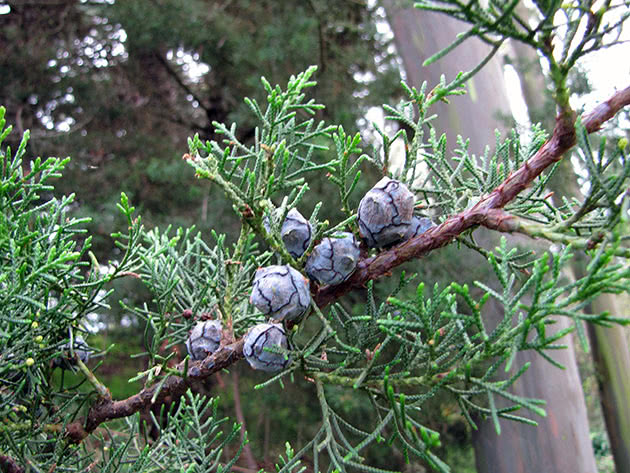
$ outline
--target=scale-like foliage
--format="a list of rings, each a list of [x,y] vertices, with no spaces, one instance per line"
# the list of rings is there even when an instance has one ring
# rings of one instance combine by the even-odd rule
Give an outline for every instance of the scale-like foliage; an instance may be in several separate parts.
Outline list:
[[[222,457],[223,450],[232,443],[239,443],[238,436],[241,430],[240,424],[234,424],[226,430],[223,425],[229,422],[227,418],[218,418],[218,399],[208,399],[199,395],[194,395],[188,391],[177,409],[168,415],[167,428],[162,431],[158,443],[151,448],[150,466],[145,471],[200,472],[214,471],[218,473],[229,472],[241,453],[244,443],[240,443],[235,455],[226,463]]]
[[[84,228],[89,219],[71,217],[72,196],[53,198],[50,179],[59,177],[67,161],[57,158],[25,160],[28,137],[27,132],[14,155],[9,147],[0,151],[0,416],[3,420],[0,430],[7,452],[43,467],[55,464],[71,471],[80,471],[90,463],[92,454],[83,449],[73,450],[61,436],[52,434],[81,412],[90,394],[77,386],[69,388],[51,377],[57,366],[54,360],[67,356],[74,359],[74,353],[66,351],[80,334],[87,338],[88,331],[87,316],[91,313],[108,309],[106,299],[110,292],[106,284],[128,271],[135,261],[138,227],[130,219],[130,229],[122,245],[126,249],[120,262],[115,264],[112,271],[102,274],[99,264],[90,252],[90,239]],[[4,108],[0,108],[0,144],[11,131],[11,127],[5,128]],[[102,387],[81,361],[76,360],[78,370],[84,371],[97,390]],[[123,198],[121,208],[128,217],[132,210]]]

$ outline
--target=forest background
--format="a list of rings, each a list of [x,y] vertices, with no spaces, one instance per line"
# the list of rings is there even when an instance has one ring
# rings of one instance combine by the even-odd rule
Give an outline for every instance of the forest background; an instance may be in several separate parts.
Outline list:
[[[437,84],[441,72],[452,75],[479,60],[469,49],[422,69],[421,62],[454,39],[459,27],[433,16],[431,21],[404,13],[421,34],[422,46],[406,35],[401,15],[412,4],[405,2],[310,1],[290,2],[260,1],[145,0],[117,2],[59,0],[0,2],[0,101],[7,109],[7,119],[17,130],[7,140],[16,149],[23,131],[31,130],[30,153],[35,156],[72,156],[62,179],[55,183],[57,195],[75,193],[75,216],[97,216],[89,227],[98,261],[114,260],[120,255],[109,234],[127,226],[116,207],[124,190],[148,226],[195,226],[207,234],[212,227],[234,236],[239,223],[221,192],[212,184],[194,179],[189,166],[181,159],[189,136],[198,133],[202,139],[216,139],[212,122],[239,122],[239,139],[245,142],[253,138],[254,124],[242,97],[264,100],[260,76],[279,84],[313,64],[318,64],[316,98],[327,106],[317,117],[343,126],[347,131],[360,130],[366,143],[378,143],[370,119],[379,117],[382,103],[394,104],[402,98],[401,76],[417,87],[422,79]],[[216,375],[204,386],[211,395],[219,395],[221,412],[247,424],[251,453],[261,463],[274,463],[288,438],[301,442],[320,411],[307,402],[313,397],[308,386],[286,383],[291,395],[279,396],[276,388],[249,393],[265,377],[237,365],[227,373]],[[516,49],[506,49],[487,74],[470,83],[468,97],[455,97],[441,129],[471,137],[471,151],[481,153],[485,144],[493,142],[494,128],[505,130],[514,124],[502,85],[504,65],[509,63],[521,76],[526,101],[528,77],[542,73],[531,57],[522,58]],[[129,360],[128,355],[142,350],[141,330],[116,301],[111,301],[112,312],[92,314],[90,343],[104,350],[114,344],[108,355],[115,357],[99,375],[117,399],[137,392],[141,384],[127,383],[127,379],[146,368],[142,359]],[[442,434],[441,456],[458,472],[476,471],[471,429],[451,399],[433,400],[429,426]],[[605,425],[600,411],[596,372],[590,356],[576,344],[581,377],[590,423],[590,435],[600,471],[614,471]],[[429,288],[436,282],[450,281],[466,266],[468,279],[480,278],[472,249],[450,247],[414,265]],[[118,297],[128,306],[149,297],[142,285],[130,278],[116,281]],[[536,100],[527,103],[532,123],[552,117],[543,86]],[[337,406],[360,419],[362,409],[371,409],[354,398],[339,396]],[[385,448],[381,458],[372,458],[373,464],[405,470],[403,455],[392,459]],[[311,182],[310,208],[330,191],[330,182]],[[587,73],[575,74],[571,79],[576,91],[591,92]],[[367,168],[358,193],[363,194],[377,178],[379,170]],[[487,116],[480,118],[471,106],[486,102]],[[628,122],[619,121],[616,133],[628,136]],[[474,122],[478,132],[465,128],[468,120]]]

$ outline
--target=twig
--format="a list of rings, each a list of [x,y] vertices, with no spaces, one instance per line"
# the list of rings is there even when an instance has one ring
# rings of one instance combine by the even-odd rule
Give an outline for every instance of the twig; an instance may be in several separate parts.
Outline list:
[[[79,357],[80,356],[75,355],[75,360],[79,369],[93,386],[101,398],[111,401],[111,394],[106,386],[102,384],[85,364]]]
[[[258,466],[249,443],[245,443],[246,441],[245,433],[247,430],[245,419],[241,405],[239,385],[239,381],[238,370],[234,370],[232,373],[233,393],[234,399],[234,407],[237,420],[241,425],[241,442],[244,442],[243,453],[244,458],[247,465],[247,468],[253,471],[257,471]]]
[[[518,232],[533,238],[541,238],[548,241],[556,243],[569,244],[576,249],[594,249],[607,236],[612,236],[603,233],[595,235],[589,238],[583,238],[565,234],[535,223],[531,223],[519,217],[513,216],[499,209],[492,211],[496,218],[486,220],[480,224],[488,228],[505,232]],[[630,248],[621,246],[613,250],[613,255],[625,258],[630,258]]]

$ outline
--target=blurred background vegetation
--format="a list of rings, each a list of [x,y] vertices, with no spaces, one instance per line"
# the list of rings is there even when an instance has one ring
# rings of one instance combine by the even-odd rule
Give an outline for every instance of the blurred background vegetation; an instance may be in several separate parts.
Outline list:
[[[365,137],[364,150],[377,145],[368,121],[379,116],[380,105],[399,101],[401,76],[411,81],[426,80],[435,83],[444,69],[466,70],[461,55],[440,66],[437,74],[409,63],[402,53],[415,44],[413,37],[405,39],[403,25],[394,21],[411,3],[350,0],[137,0],[131,1],[83,0],[0,1],[0,101],[7,109],[7,121],[17,128],[8,141],[15,148],[24,129],[31,129],[30,151],[33,155],[73,157],[61,180],[55,184],[58,194],[76,193],[76,215],[93,217],[90,229],[98,259],[102,262],[118,258],[109,235],[125,224],[115,208],[122,190],[129,196],[147,226],[196,226],[210,240],[210,228],[233,237],[239,223],[221,193],[207,182],[197,182],[190,167],[182,159],[188,137],[198,132],[202,139],[214,139],[212,122],[239,123],[239,139],[253,139],[254,123],[242,98],[248,96],[263,101],[259,79],[262,74],[272,83],[286,83],[287,78],[317,63],[317,86],[311,93],[318,102],[327,105],[318,118],[343,126],[350,134],[359,129]],[[277,384],[259,391],[252,388],[266,377],[237,365],[231,372],[218,374],[202,388],[218,397],[224,414],[236,418],[243,413],[253,453],[260,462],[276,459],[287,439],[295,446],[312,434],[311,429],[319,415],[319,407],[308,402],[316,398],[314,385],[301,378],[285,384],[283,396]],[[107,361],[98,371],[116,399],[137,393],[139,385],[126,381],[145,367],[142,359],[129,359],[128,354],[142,351],[142,327],[114,303],[110,313],[94,314],[90,344],[109,350]],[[470,429],[451,400],[444,398],[432,402],[426,425],[442,434],[442,458],[457,472],[476,472]],[[483,279],[481,256],[453,245],[407,267],[430,287],[435,283]],[[601,471],[614,471],[598,402],[596,377],[589,355],[578,353],[594,445]],[[486,134],[477,138],[480,144],[493,143],[494,128],[507,128],[499,116],[511,116],[503,95],[489,105],[487,122],[475,123]],[[387,446],[372,451],[372,464],[403,471],[422,471],[422,465],[405,465],[402,453],[392,456]],[[339,393],[335,407],[357,421],[372,414],[369,402]],[[131,279],[116,283],[126,304],[140,303],[146,296],[140,283]],[[319,200],[326,202],[327,182],[311,182],[305,216]],[[370,188],[381,171],[366,167],[362,187]],[[339,209],[325,208],[330,221],[340,221]],[[355,294],[344,302],[348,309],[364,295]],[[475,88],[482,95],[482,85],[495,86],[488,80],[480,79]],[[534,112],[544,117],[547,104],[541,101]],[[470,136],[446,121],[441,127]],[[425,42],[426,56],[438,51]],[[575,78],[584,82],[584,92],[589,88],[584,75]],[[443,23],[433,24],[436,36]],[[73,384],[72,373],[63,382]]]

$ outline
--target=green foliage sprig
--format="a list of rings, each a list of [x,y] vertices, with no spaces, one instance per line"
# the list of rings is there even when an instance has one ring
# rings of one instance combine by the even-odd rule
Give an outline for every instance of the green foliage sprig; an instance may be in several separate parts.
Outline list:
[[[112,291],[106,285],[134,270],[138,225],[130,221],[130,231],[121,245],[125,250],[121,262],[113,264],[111,271],[104,271],[90,252],[91,239],[84,228],[90,219],[71,217],[72,195],[59,198],[52,197],[50,180],[59,177],[68,160],[56,158],[25,160],[26,148],[29,136],[27,131],[14,155],[9,147],[0,150],[0,314],[0,402],[1,434],[9,453],[27,463],[49,467],[54,464],[79,469],[84,468],[90,463],[91,453],[70,448],[61,433],[69,421],[77,416],[92,397],[89,389],[65,386],[53,377],[56,358],[74,356],[71,341],[81,334],[88,335],[87,314],[108,310],[106,300]],[[109,393],[77,357],[76,361],[86,381],[92,383],[99,397],[107,397]],[[11,133],[11,126],[5,128],[4,108],[0,108],[0,143]],[[127,213],[130,209],[124,197],[120,208]]]

